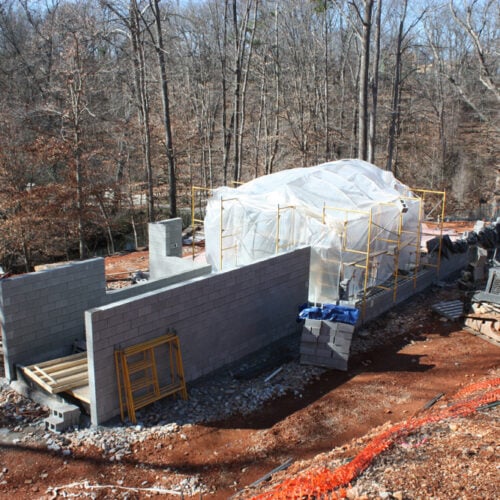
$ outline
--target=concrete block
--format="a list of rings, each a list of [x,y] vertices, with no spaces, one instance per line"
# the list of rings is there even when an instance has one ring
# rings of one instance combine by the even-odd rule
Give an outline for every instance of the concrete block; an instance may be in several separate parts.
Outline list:
[[[301,355],[307,355],[314,356],[316,353],[316,345],[309,345],[301,343],[299,351]]]

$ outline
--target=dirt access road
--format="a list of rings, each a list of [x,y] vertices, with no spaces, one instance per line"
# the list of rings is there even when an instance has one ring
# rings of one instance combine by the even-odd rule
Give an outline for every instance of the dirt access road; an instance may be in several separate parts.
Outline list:
[[[91,446],[73,446],[69,457],[47,450],[47,446],[36,442],[0,447],[0,498],[54,498],[58,495],[85,498],[146,498],[161,494],[168,498],[180,498],[175,494],[166,492],[180,481],[199,487],[193,498],[226,499],[290,458],[295,462],[285,474],[290,474],[318,461],[334,448],[335,459],[342,461],[353,456],[374,430],[404,420],[421,411],[424,405],[441,392],[445,396],[435,405],[446,406],[447,398],[461,388],[481,379],[499,377],[499,348],[462,330],[460,323],[447,321],[432,313],[430,307],[434,302],[460,297],[459,289],[436,288],[378,319],[366,328],[364,335],[376,340],[371,350],[353,355],[348,372],[327,371],[299,396],[290,395],[273,401],[252,416],[238,417],[205,425],[189,425],[180,427],[179,431],[160,438],[151,433],[151,437],[133,445],[133,453],[118,463],[104,459],[100,450]],[[446,478],[434,483],[435,498],[498,498],[500,494],[495,458],[500,440],[497,408],[484,415],[461,419],[458,423],[427,432],[424,445],[414,451],[426,450],[424,457],[415,457],[417,467],[410,467],[409,455],[396,455],[390,466],[376,464],[361,475],[358,490],[354,484],[349,498],[430,498],[428,485],[442,459],[453,470],[460,470],[465,460],[477,459],[476,469],[470,466],[468,474],[456,474],[448,485]],[[392,485],[399,481],[397,493],[375,495],[362,481],[369,477],[372,484],[382,484],[384,474],[390,478],[389,470],[393,472]],[[404,470],[410,470],[412,479],[402,480]],[[390,462],[391,449],[383,457],[385,465]],[[245,492],[239,497],[250,498],[253,493]],[[432,443],[442,450],[432,453]],[[475,434],[459,430],[476,429]]]

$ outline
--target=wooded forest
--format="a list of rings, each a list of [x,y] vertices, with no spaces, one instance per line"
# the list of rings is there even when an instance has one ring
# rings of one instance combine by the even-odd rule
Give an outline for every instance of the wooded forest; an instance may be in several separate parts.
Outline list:
[[[167,0],[0,0],[0,265],[6,270],[30,270],[38,263],[93,255],[100,249],[112,253],[123,244],[123,234],[135,234],[135,242],[143,240],[148,222],[181,215],[188,224],[192,185],[210,188],[243,181],[284,169],[309,166],[343,158],[362,158],[394,173],[397,178],[411,187],[447,191],[447,213],[459,217],[484,218],[497,217],[500,188],[499,138],[500,4],[495,0]]]

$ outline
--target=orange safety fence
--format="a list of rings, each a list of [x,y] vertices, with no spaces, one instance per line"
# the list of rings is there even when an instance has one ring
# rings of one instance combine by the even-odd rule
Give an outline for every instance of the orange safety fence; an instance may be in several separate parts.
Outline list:
[[[364,471],[379,454],[389,448],[397,439],[410,433],[426,424],[436,422],[447,418],[462,417],[472,414],[481,406],[500,400],[500,377],[475,383],[459,391],[455,396],[455,401],[477,392],[486,390],[483,394],[473,399],[458,402],[446,408],[421,417],[414,417],[393,426],[372,439],[364,449],[351,461],[332,471],[326,468],[311,469],[293,478],[286,480],[270,491],[253,497],[253,500],[263,500],[318,499],[322,498],[337,499],[344,498],[346,493],[345,488],[360,474]]]

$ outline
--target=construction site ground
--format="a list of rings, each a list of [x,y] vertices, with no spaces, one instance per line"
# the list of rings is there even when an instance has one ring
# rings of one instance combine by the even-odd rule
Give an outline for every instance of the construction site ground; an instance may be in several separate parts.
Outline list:
[[[325,371],[303,390],[271,400],[249,415],[236,415],[214,422],[173,426],[170,432],[157,433],[154,426],[145,430],[123,458],[103,453],[102,448],[79,439],[77,430],[55,437],[53,442],[66,443],[65,447],[53,446],[49,433],[36,429],[45,410],[4,388],[0,398],[0,498],[54,498],[58,496],[86,498],[148,498],[152,496],[223,499],[239,493],[239,498],[251,498],[255,492],[271,488],[284,479],[295,476],[308,467],[323,466],[333,468],[352,459],[373,436],[390,425],[446,406],[456,391],[481,380],[500,377],[499,347],[463,330],[461,322],[445,320],[430,309],[435,302],[463,298],[465,294],[455,285],[435,288],[418,296],[366,326],[357,344],[369,346],[352,355],[347,372]],[[429,424],[401,439],[375,459],[372,464],[347,490],[347,498],[447,498],[500,498],[498,461],[500,437],[499,411],[497,407],[470,416]],[[258,485],[257,489],[244,489],[290,458],[290,467]],[[445,393],[428,411],[423,407],[440,393]]]

